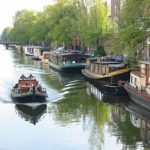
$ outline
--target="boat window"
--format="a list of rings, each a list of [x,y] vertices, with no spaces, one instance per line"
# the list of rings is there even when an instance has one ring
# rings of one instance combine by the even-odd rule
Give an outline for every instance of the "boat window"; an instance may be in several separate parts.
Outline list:
[[[137,78],[134,78],[134,84],[137,85]]]
[[[133,83],[133,76],[131,76],[131,83]]]

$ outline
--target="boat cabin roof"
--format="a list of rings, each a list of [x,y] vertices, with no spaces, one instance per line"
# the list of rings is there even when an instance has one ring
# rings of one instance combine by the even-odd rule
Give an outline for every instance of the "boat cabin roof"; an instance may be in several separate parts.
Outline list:
[[[111,65],[115,64],[113,65],[122,64],[120,62],[114,61],[104,61],[100,62],[93,62],[96,64],[106,65],[110,65],[113,64]]]

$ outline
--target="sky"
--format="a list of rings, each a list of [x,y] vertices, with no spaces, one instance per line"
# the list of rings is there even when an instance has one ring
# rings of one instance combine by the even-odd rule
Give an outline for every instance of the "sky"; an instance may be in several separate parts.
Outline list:
[[[55,0],[4,0],[4,1],[0,3],[0,34],[2,33],[3,29],[7,27],[11,27],[12,25],[13,20],[13,16],[15,16],[16,11],[24,9],[33,10],[42,11],[45,5],[53,4],[53,1]]]

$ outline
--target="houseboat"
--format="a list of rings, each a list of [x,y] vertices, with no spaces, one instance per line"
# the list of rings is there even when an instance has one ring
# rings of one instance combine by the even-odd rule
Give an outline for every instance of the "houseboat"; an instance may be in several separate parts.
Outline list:
[[[39,55],[39,59],[43,62],[48,64],[50,56],[50,51],[44,51],[40,57]]]
[[[13,88],[11,92],[11,96],[14,101],[23,103],[30,102],[42,102],[46,100],[46,97],[48,97],[47,93],[45,88],[44,88],[40,85],[38,80],[35,79],[37,78],[33,77],[35,76],[29,75],[29,77],[27,77],[23,75],[22,75],[18,81],[18,82]]]
[[[34,56],[34,49],[37,47],[35,46],[24,46],[24,52],[26,56]]]
[[[49,55],[50,49],[49,47],[36,47],[34,50],[34,56],[31,58],[34,60],[40,60],[45,59],[49,59]]]
[[[80,70],[84,68],[85,68],[86,64],[86,58],[90,56],[88,56],[83,54],[81,54],[77,52],[65,51],[66,52],[62,51],[51,51],[50,54],[49,62],[48,62],[50,67],[51,67],[57,70],[62,71],[71,71]]]
[[[101,91],[102,92],[106,94],[114,94],[116,95],[127,94],[125,89],[124,88],[124,83],[130,78],[130,74],[131,68],[127,68],[125,63],[123,61],[114,59],[115,58],[110,57],[110,58],[106,56],[107,57],[99,57],[94,59],[92,58],[87,59],[87,65],[85,69],[82,69],[82,74],[91,82],[98,85]]]
[[[130,80],[124,84],[126,85],[124,86],[130,97],[133,101],[146,108],[150,109],[150,69],[149,71],[150,65],[150,61],[140,61],[140,65],[139,70],[135,71],[132,71],[130,74]]]
[[[143,52],[142,50],[142,56],[140,61],[139,62],[139,70],[135,71],[132,71],[130,75],[130,79],[129,82],[126,82],[125,87],[131,99],[136,103],[145,108],[146,108],[150,109],[150,36],[146,38],[145,45]]]

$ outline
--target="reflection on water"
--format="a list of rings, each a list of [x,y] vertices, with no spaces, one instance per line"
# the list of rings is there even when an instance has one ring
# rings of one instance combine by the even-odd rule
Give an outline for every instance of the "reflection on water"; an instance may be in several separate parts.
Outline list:
[[[99,133],[97,133],[102,135],[103,133],[105,138],[106,135],[107,137],[108,135],[110,140],[110,136],[105,132],[104,134],[103,132],[106,131],[106,128],[108,128],[111,135],[116,136],[117,143],[123,143],[122,144],[124,145],[121,146],[118,144],[118,149],[123,149],[130,150],[130,149],[135,150],[142,149],[143,147],[141,143],[142,140],[140,136],[140,132],[135,128],[132,125],[128,116],[128,114],[124,108],[124,106],[127,106],[131,100],[130,100],[128,96],[120,96],[106,95],[101,92],[96,86],[88,82],[87,91],[90,96],[94,96],[100,103],[101,106],[102,106],[102,102],[105,104],[109,104],[107,105],[103,105],[103,108],[101,107],[99,111],[98,109],[97,112],[100,111],[99,113],[103,114],[105,111],[105,118],[107,118],[107,121],[106,119],[103,127],[103,131],[101,134],[99,130]],[[103,138],[104,142],[103,144],[102,143],[100,144],[101,146],[104,144],[105,145],[106,140],[107,139]],[[102,125],[102,117],[100,121],[101,122],[100,125]],[[90,135],[93,137],[95,137],[93,133]],[[98,148],[102,149],[104,148],[100,147]],[[101,117],[100,115],[97,116]],[[96,140],[95,138],[94,142]]]
[[[16,112],[18,115],[20,117],[26,121],[28,121],[33,124],[35,125],[36,123],[42,119],[44,114],[46,113],[47,105],[45,104],[39,104],[33,103],[35,104],[16,104],[15,106]]]
[[[3,62],[0,58],[1,71],[7,73],[8,76],[0,74],[0,123],[1,132],[0,141],[5,141],[0,143],[0,147],[5,149],[38,150],[44,149],[57,150],[110,150],[110,143],[112,150],[141,150],[147,144],[143,144],[140,132],[141,129],[133,125],[130,121],[130,114],[124,106],[128,106],[126,102],[129,100],[125,97],[123,97],[104,95],[93,85],[87,82],[80,73],[61,73],[54,70],[49,67],[48,64],[44,64],[40,61],[35,61],[21,53],[16,51],[0,50],[0,57],[3,57]],[[22,73],[27,74],[32,73],[47,90],[48,96],[46,103],[38,104],[19,104],[13,102],[10,96],[10,91]],[[1,66],[7,59],[6,65],[7,69]],[[31,124],[37,124],[35,126]],[[148,143],[148,141],[144,143]]]
[[[102,98],[104,94],[97,88],[92,84],[88,83],[88,87],[87,91],[88,89],[88,94],[93,94],[98,100],[102,100]]]
[[[133,125],[134,126],[139,129],[140,129],[140,135],[143,142],[145,148],[150,148],[150,110],[145,109],[134,103],[135,102],[130,101],[127,106],[126,109],[126,110],[130,112],[130,120]]]

